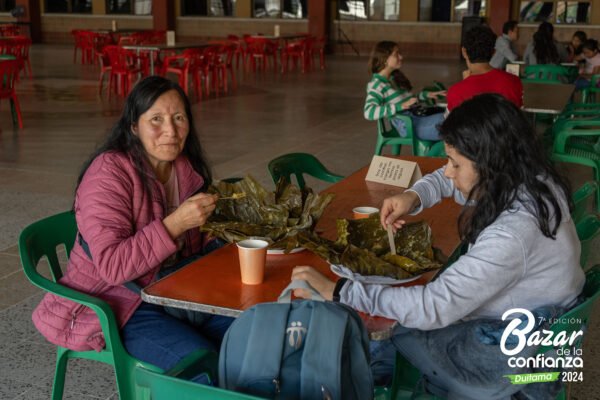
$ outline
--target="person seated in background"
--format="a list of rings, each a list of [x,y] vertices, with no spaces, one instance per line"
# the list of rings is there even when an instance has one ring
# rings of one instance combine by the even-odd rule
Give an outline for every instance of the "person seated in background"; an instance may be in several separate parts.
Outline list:
[[[538,30],[533,35],[532,41],[528,43],[523,56],[524,61],[526,65],[549,64],[559,64],[567,61],[568,57],[567,51],[565,47],[557,42],[554,38],[554,29],[552,24],[548,22],[543,22],[538,26]]]
[[[443,121],[443,112],[422,116],[414,115],[410,112],[410,108],[416,105],[419,100],[423,101],[445,95],[446,91],[437,91],[433,92],[423,91],[416,96],[412,93],[412,84],[400,70],[403,58],[399,51],[399,47],[397,43],[390,41],[380,41],[372,50],[369,62],[369,71],[372,75],[371,80],[367,85],[367,95],[364,108],[364,116],[366,120],[374,121],[384,118],[388,118],[401,136],[407,136],[406,129],[402,120],[393,117],[400,114],[410,116],[416,134],[419,139],[435,141],[439,140],[437,125]]]
[[[505,22],[502,29],[503,34],[496,39],[495,48],[495,52],[489,64],[494,68],[505,70],[506,63],[518,61],[518,55],[516,50],[514,44],[518,38],[518,22],[513,20]]]
[[[184,265],[192,257],[204,254],[219,245],[202,235],[198,228],[204,224],[215,208],[217,197],[205,192],[211,182],[211,172],[195,129],[189,99],[178,85],[163,77],[151,76],[138,83],[127,97],[122,114],[103,144],[96,150],[85,164],[78,178],[73,208],[79,232],[60,283],[99,298],[107,302],[115,313],[124,347],[134,357],[167,371],[187,355],[198,349],[219,350],[221,340],[232,318],[183,311],[141,302],[140,288]],[[99,320],[91,309],[53,294],[47,294],[33,312],[33,324],[50,342],[76,351],[91,350],[101,351],[105,344]],[[207,383],[204,374],[194,378],[198,382]]]
[[[579,69],[580,77],[575,81],[576,89],[580,90],[590,86],[591,77],[595,74],[600,73],[600,57],[598,45],[598,41],[591,39],[587,39],[582,46],[582,55],[584,56],[585,64]]]
[[[576,31],[573,35],[571,41],[567,47],[568,55],[567,62],[583,62],[585,61],[584,57],[582,53],[583,47],[583,43],[588,40],[587,35],[584,31]]]
[[[463,80],[451,86],[448,91],[447,98],[447,105],[448,111],[452,111],[455,107],[459,106],[462,102],[482,93],[497,93],[511,101],[518,107],[522,107],[523,93],[523,86],[519,78],[504,71],[494,68],[489,64],[494,52],[496,36],[489,27],[481,25],[472,28],[465,35],[461,50],[468,69],[463,72]]]
[[[366,314],[392,319],[398,322],[387,350],[382,343],[371,361],[376,380],[386,371],[378,360],[387,360],[387,373],[392,373],[395,350],[422,372],[427,391],[444,398],[469,399],[506,399],[520,390],[523,398],[553,398],[551,392],[561,388],[552,382],[542,388],[536,385],[514,385],[503,375],[526,372],[509,366],[497,340],[508,322],[501,319],[507,311],[517,308],[529,310],[553,310],[557,318],[576,304],[586,279],[579,263],[580,245],[570,212],[571,204],[568,185],[558,173],[548,158],[525,115],[512,103],[497,94],[483,94],[466,101],[450,113],[439,128],[448,158],[446,165],[416,182],[411,188],[384,201],[381,208],[380,221],[383,227],[402,229],[406,215],[415,215],[449,197],[464,206],[457,222],[460,236],[468,246],[468,251],[426,285],[398,286],[363,283],[342,278],[335,283],[310,266],[297,266],[292,273],[292,279],[305,280],[326,299],[338,301]],[[526,390],[547,390],[550,395],[537,397],[525,395]],[[298,289],[293,294],[305,298],[312,296],[307,290]],[[535,354],[538,348],[533,347],[520,354]]]

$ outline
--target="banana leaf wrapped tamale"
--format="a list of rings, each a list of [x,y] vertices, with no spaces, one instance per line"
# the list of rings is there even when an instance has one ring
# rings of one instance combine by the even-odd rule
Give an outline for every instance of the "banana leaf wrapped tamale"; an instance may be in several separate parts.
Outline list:
[[[296,237],[296,244],[309,249],[333,264],[341,264],[355,272],[364,276],[369,275],[385,276],[400,280],[406,279],[441,266],[434,256],[430,227],[424,221],[407,224],[395,233],[396,255],[391,254],[387,237],[387,232],[381,227],[378,214],[366,219],[352,220],[337,220],[338,238],[335,243],[319,237],[304,235]]]
[[[270,192],[265,189],[250,175],[242,180],[234,183],[217,182],[208,189],[208,193],[217,193],[221,197],[231,198],[218,201],[215,211],[206,224],[201,227],[201,231],[209,233],[226,241],[231,242],[245,239],[249,237],[262,237],[272,242],[276,242],[287,237],[292,237],[302,230],[312,230],[325,209],[335,195],[330,194],[322,195],[314,194],[310,188],[300,189],[295,185],[286,183],[282,180],[278,183],[275,192]],[[243,196],[234,196],[242,192]]]

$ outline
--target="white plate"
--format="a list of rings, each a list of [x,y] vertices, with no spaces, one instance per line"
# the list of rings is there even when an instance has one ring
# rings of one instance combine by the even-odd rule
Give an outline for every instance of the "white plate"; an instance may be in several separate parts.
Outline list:
[[[332,272],[341,277],[360,282],[368,284],[376,284],[391,285],[409,282],[413,281],[419,278],[422,274],[405,279],[400,280],[388,277],[382,276],[364,276],[359,274],[352,271],[348,268],[342,265],[330,264],[330,268]]]
[[[287,253],[285,253],[285,249],[273,249],[269,248],[268,250],[267,248],[267,254],[274,255],[283,255]],[[288,254],[294,254],[305,250],[305,248],[301,247],[300,247],[292,249]]]

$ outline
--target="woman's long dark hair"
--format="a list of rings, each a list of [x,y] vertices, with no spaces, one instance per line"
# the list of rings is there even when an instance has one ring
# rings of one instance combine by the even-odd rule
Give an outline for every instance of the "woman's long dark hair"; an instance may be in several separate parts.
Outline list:
[[[378,73],[385,68],[387,60],[392,53],[399,47],[398,43],[390,41],[379,41],[374,47],[371,53],[368,65],[369,72],[372,74]],[[409,91],[412,90],[412,85],[408,78],[399,70],[395,70],[391,73],[390,80],[392,84],[397,89],[401,89]]]
[[[473,244],[481,231],[494,222],[502,212],[509,210],[515,201],[520,201],[526,209],[534,215],[541,231],[546,236],[554,239],[563,216],[559,204],[559,198],[563,197],[572,208],[569,185],[557,172],[547,157],[532,127],[523,114],[514,104],[497,94],[483,94],[466,101],[452,111],[440,127],[441,139],[463,156],[472,161],[479,178],[468,196],[467,205],[474,201],[474,206],[465,206],[459,218],[459,230],[461,238]],[[550,188],[551,183],[558,186],[557,196]]]
[[[533,51],[536,56],[537,64],[559,64],[561,60],[553,36],[554,29],[552,24],[548,22],[544,22],[539,25],[538,29],[533,36],[534,47]]]
[[[152,192],[148,175],[153,173],[149,165],[145,150],[140,140],[132,131],[132,126],[138,123],[140,116],[150,108],[160,96],[169,91],[176,90],[185,105],[185,110],[189,125],[189,132],[182,152],[188,159],[194,170],[204,178],[204,184],[202,189],[206,189],[212,182],[212,174],[203,154],[194,124],[189,99],[179,85],[165,78],[157,76],[151,76],[139,82],[127,97],[122,115],[114,126],[103,144],[99,146],[85,163],[78,177],[76,191],[91,163],[100,155],[106,152],[111,151],[127,154],[132,158],[135,168],[147,191]]]

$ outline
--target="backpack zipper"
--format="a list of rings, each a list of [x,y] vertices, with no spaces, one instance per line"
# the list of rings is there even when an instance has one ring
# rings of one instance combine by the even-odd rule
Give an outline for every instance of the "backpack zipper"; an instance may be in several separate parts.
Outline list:
[[[280,384],[278,379],[274,378],[272,381],[275,387],[275,391],[277,395],[278,394],[280,393]]]

